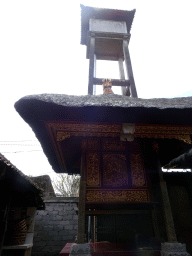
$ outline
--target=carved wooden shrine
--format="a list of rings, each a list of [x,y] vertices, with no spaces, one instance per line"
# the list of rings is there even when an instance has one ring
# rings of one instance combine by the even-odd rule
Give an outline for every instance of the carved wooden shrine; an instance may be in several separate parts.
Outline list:
[[[161,168],[175,158],[191,148],[192,120],[192,98],[160,99],[138,99],[134,80],[128,46],[130,31],[135,11],[124,11],[103,9],[81,6],[82,10],[81,23],[81,44],[87,45],[87,57],[90,61],[89,74],[88,95],[82,96],[56,95],[35,95],[22,98],[15,105],[16,109],[26,122],[31,126],[40,142],[45,153],[54,170],[59,173],[81,174],[78,221],[78,235],[77,244],[83,244],[87,242],[101,242],[106,241],[113,244],[125,243],[127,251],[140,249],[144,247],[160,252],[161,242],[168,242],[163,245],[162,255],[168,255],[168,251],[175,249],[178,255],[188,255],[181,242],[186,242],[188,251],[192,249],[192,240],[190,234],[192,230],[192,217],[188,210],[186,218],[178,210],[180,206],[176,207],[178,214],[171,211],[179,201],[175,201],[173,191],[185,191],[186,207],[191,208],[192,196],[190,191],[191,177],[187,182],[174,182],[175,173],[172,180],[162,172]],[[95,59],[118,61],[120,70],[120,79],[95,78]],[[94,85],[104,83],[104,95],[93,95],[95,92]],[[122,87],[122,95],[114,95],[111,90],[111,84]],[[128,79],[124,78],[123,61],[125,65]],[[185,220],[187,227],[184,232],[181,225]],[[165,184],[168,179],[168,186]]]

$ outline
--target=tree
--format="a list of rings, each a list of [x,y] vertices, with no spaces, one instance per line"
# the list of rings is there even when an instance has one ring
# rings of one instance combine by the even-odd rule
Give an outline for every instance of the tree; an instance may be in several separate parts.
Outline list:
[[[52,180],[52,183],[55,190],[55,194],[58,196],[69,197],[78,197],[79,195],[79,189],[80,179],[80,175],[75,175],[59,174],[56,178]]]

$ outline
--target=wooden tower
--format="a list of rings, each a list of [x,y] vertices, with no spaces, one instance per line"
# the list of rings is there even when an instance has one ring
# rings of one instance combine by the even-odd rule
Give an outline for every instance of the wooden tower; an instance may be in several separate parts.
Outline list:
[[[119,61],[119,66],[120,80],[115,80],[117,79],[112,80],[112,85],[117,86],[122,86],[122,95],[130,95],[133,97],[137,97],[137,93],[134,80],[132,68],[128,46],[130,38],[130,31],[133,19],[135,14],[135,10],[129,11],[113,10],[107,9],[103,9],[81,6],[81,44],[86,45],[87,47],[87,57],[89,60],[89,75],[88,94],[93,95],[93,85],[102,84],[103,79],[99,79],[95,77],[96,71],[96,59],[100,60]],[[128,80],[125,80],[124,66],[123,61],[125,64]]]

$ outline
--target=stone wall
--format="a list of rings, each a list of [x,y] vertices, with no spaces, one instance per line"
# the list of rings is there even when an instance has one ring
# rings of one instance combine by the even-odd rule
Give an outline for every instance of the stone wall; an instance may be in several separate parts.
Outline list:
[[[56,197],[58,198],[53,198],[45,201],[45,210],[37,211],[35,219],[34,236],[32,254],[32,256],[58,256],[60,252],[67,242],[74,242],[77,234],[78,216],[78,198],[60,198]]]

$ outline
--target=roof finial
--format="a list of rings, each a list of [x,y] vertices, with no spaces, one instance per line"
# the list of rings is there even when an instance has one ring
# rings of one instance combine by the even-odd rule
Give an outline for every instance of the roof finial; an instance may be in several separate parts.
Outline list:
[[[112,88],[111,90],[112,84],[111,79],[104,79],[102,80],[103,84],[103,94],[111,94],[112,93],[113,94]]]

